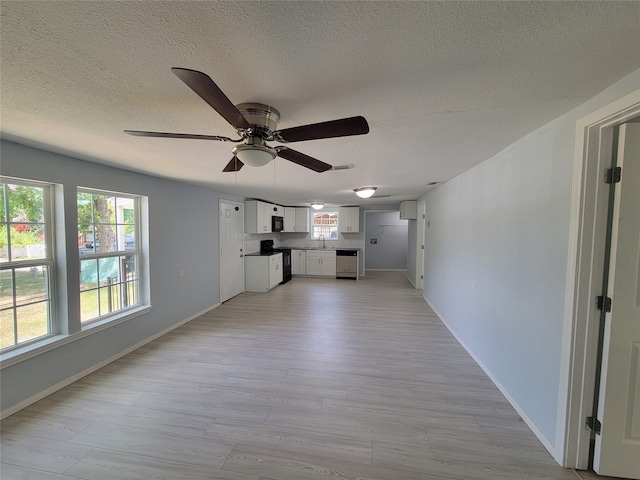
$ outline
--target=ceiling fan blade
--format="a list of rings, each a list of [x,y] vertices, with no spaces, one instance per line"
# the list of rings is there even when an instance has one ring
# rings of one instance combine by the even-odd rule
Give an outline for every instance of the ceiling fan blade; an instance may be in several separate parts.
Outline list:
[[[307,140],[330,138],[356,135],[367,134],[369,131],[369,127],[365,118],[360,115],[355,117],[345,118],[336,120],[294,127],[274,132],[274,138],[282,142],[295,142]]]
[[[278,156],[319,173],[332,169],[331,165],[316,159],[300,152],[284,147],[277,147]]]
[[[222,172],[236,172],[240,170],[243,166],[244,165],[235,155],[225,167]]]
[[[139,131],[133,130],[124,130],[125,133],[135,136],[148,137],[168,138],[189,139],[209,140],[222,141],[237,141],[227,137],[206,135],[190,134],[173,133],[159,132]]]
[[[218,87],[208,75],[198,71],[187,69],[174,67],[172,71],[179,78],[215,110],[236,129],[250,129],[250,124],[235,106]]]

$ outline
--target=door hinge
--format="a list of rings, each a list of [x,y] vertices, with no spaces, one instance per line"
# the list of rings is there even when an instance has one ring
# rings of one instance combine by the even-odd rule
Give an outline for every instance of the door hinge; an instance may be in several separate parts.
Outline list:
[[[609,184],[613,184],[618,183],[621,181],[621,167],[614,167],[616,168],[611,168],[606,170],[605,173],[605,183]]]
[[[611,312],[612,301],[610,297],[604,296],[598,296],[596,299],[596,306],[597,310],[608,312]]]
[[[601,422],[596,418],[591,416],[586,418],[586,427],[595,433],[599,435],[601,432],[601,426],[602,428]]]
[[[425,247],[424,246],[423,244],[421,247],[421,248],[423,251]]]
[[[421,274],[420,279],[424,279],[424,276],[422,275]]]

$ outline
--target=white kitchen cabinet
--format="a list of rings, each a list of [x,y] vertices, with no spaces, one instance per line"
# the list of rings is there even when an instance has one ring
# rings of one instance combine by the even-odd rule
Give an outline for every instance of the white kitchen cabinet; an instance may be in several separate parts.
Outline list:
[[[285,211],[285,207],[278,205],[274,204],[270,204],[272,217],[273,216],[279,216],[284,217]]]
[[[299,249],[292,249],[291,259],[292,261],[292,275],[306,275],[306,251]]]
[[[342,233],[356,233],[360,231],[359,226],[359,207],[340,207],[339,212],[339,231]]]
[[[296,232],[296,207],[284,207],[284,227],[283,232]]]
[[[305,207],[296,207],[295,210],[295,232],[304,232],[308,233],[310,230],[310,219],[309,208]]]
[[[268,203],[255,200],[245,201],[245,228],[244,233],[272,233],[272,216],[282,216],[284,213],[284,207]]]
[[[305,207],[283,207],[284,213],[284,228],[283,232],[309,232],[309,209]]]
[[[326,251],[306,250],[306,276],[325,276],[336,277],[336,256],[335,251]]]
[[[400,219],[404,219],[411,220],[417,219],[417,201],[404,201],[400,203]]]
[[[279,284],[283,279],[283,266],[282,253],[278,253],[273,255],[249,255],[245,256],[245,290],[251,292],[267,292]]]

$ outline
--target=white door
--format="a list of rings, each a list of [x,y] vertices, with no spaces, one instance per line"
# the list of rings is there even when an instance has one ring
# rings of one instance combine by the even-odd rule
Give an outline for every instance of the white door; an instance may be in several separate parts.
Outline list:
[[[622,168],[622,180],[616,187],[611,246],[611,256],[608,295],[612,300],[611,312],[607,314],[598,417],[601,423],[601,434],[596,436],[594,459],[594,470],[601,475],[640,479],[640,124],[629,123],[620,127],[617,165]]]
[[[415,288],[419,290],[424,290],[424,263],[425,243],[426,199],[418,203],[417,214],[417,226],[416,257],[416,275]]]
[[[219,214],[220,250],[220,301],[221,303],[243,292],[244,290],[244,257],[243,250],[244,208],[243,204],[220,200]]]

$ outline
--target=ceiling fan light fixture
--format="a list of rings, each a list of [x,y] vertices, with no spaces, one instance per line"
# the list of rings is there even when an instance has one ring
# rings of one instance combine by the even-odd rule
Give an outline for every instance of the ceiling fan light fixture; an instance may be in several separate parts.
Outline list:
[[[377,189],[377,187],[361,187],[353,190],[356,194],[359,197],[365,199],[363,198],[368,198],[374,195],[374,194]]]
[[[244,164],[254,167],[261,167],[271,162],[277,155],[277,151],[264,145],[256,144],[244,144],[234,147],[233,152],[234,156]]]
[[[320,202],[312,202],[311,205],[313,209],[318,210],[323,208],[324,207],[324,203]]]

